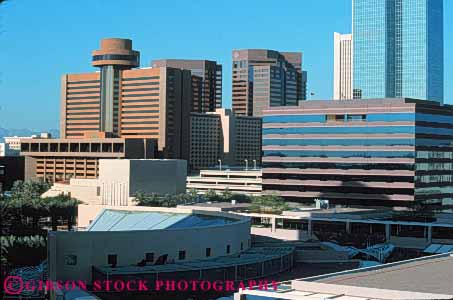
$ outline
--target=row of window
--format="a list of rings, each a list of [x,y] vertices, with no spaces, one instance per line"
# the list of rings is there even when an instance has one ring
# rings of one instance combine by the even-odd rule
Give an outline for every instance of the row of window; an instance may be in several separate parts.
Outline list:
[[[419,121],[424,122],[453,124],[453,116],[416,113],[417,114],[409,113],[389,113],[385,114],[353,114],[331,115],[319,114],[321,115],[288,115],[266,116],[263,117],[263,123],[304,123],[308,122],[323,123],[337,119],[337,121],[341,121],[345,120],[354,121],[381,122],[392,122],[401,121],[412,122]]]
[[[449,170],[453,171],[453,163],[447,163],[437,162],[435,163],[417,163],[416,166],[416,170],[419,171],[430,171],[434,170],[443,171],[449,171]]]
[[[332,193],[343,194],[356,194],[371,195],[369,194],[378,195],[414,195],[414,189],[408,188],[398,188],[376,187],[370,187],[362,185],[352,186],[323,186],[297,185],[293,185],[263,184],[263,190],[270,191],[279,191],[314,192],[318,192],[328,194]]]
[[[155,257],[155,252],[148,252],[150,253],[145,253],[145,257],[142,261],[137,264],[139,265],[149,263],[154,263]],[[116,266],[118,261],[118,254],[107,254],[107,264],[112,266]],[[65,264],[73,266],[77,265],[77,255],[65,255]],[[179,250],[178,255],[178,260],[186,260],[186,250]],[[205,257],[212,257],[212,248],[209,247],[205,249]],[[226,245],[226,249],[225,253],[230,255],[231,251],[231,245]],[[244,248],[244,245],[242,241],[240,246],[241,252]],[[159,260],[163,255],[157,259]]]
[[[286,173],[285,174],[283,170],[282,173],[263,173],[263,179],[293,180],[315,180],[328,181],[359,182],[400,182],[409,183],[414,182],[414,176],[403,176],[375,175],[371,174],[363,175],[353,175],[331,174],[296,174]]]
[[[453,140],[431,139],[394,139],[389,137],[380,139],[373,139],[369,138],[363,139],[354,139],[347,137],[340,139],[306,139],[302,138],[298,139],[287,139],[283,138],[279,139],[269,138],[263,137],[263,146],[274,145],[286,146],[288,145],[303,146],[307,145],[330,146],[397,146],[401,145],[412,146],[448,146]]]
[[[413,134],[444,135],[449,135],[453,136],[453,129],[441,128],[418,127],[410,126],[349,126],[345,127],[316,127],[282,128],[263,128],[263,135],[270,134],[378,134],[376,133],[385,134],[394,134],[398,133]]]
[[[92,61],[109,60],[129,60],[133,62],[138,63],[139,59],[139,56],[135,55],[129,55],[111,54],[105,54],[103,55],[97,55],[93,56]]]
[[[316,151],[284,150],[263,150],[264,156],[271,157],[327,157],[341,157],[345,158],[352,157],[358,157],[371,158],[376,157],[397,158],[395,157],[404,158],[415,158],[415,151]]]
[[[419,158],[434,158],[449,159],[453,159],[453,152],[449,151],[451,152],[432,151],[417,151],[417,153],[416,157]]]
[[[452,187],[453,185],[453,175],[424,175],[422,176],[416,176],[416,180],[417,182],[426,183],[451,183]]]
[[[312,162],[314,163],[306,162],[264,162],[263,165],[264,168],[280,168],[284,169],[288,168],[305,169],[330,169],[353,170],[403,170],[414,171],[415,167],[415,164],[389,163],[342,163],[320,162]]]

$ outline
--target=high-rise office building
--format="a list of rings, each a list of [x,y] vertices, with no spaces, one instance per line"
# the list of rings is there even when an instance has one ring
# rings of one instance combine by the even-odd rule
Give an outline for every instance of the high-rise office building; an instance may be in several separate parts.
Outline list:
[[[333,98],[334,100],[351,99],[353,98],[352,87],[352,58],[353,60],[352,51],[352,34],[342,34],[335,32],[334,35],[334,89]]]
[[[303,101],[296,107],[271,107],[265,111],[263,121],[263,193],[278,194],[290,201],[312,202],[316,199],[328,200],[334,204],[383,206],[404,206],[416,203],[437,204],[452,204],[453,197],[453,106],[430,101],[398,98],[340,101]]]
[[[259,165],[261,161],[261,139],[262,121],[260,117],[241,116],[237,116],[228,109],[218,109],[214,112],[202,113],[191,113],[191,152],[189,164],[191,169],[200,169],[212,167],[218,165],[220,159],[222,164],[231,166],[244,165],[249,162],[251,166],[254,162]]]
[[[165,59],[161,60],[156,60],[152,61],[152,67],[167,67],[190,70],[193,78],[193,95],[192,112],[199,112],[201,113],[214,111],[218,108],[222,108],[222,65],[214,61],[204,60],[172,59]]]
[[[305,99],[306,82],[302,73],[302,52],[279,52],[271,50],[249,49],[245,50],[233,50],[232,99],[232,104],[233,110],[237,115],[256,116],[261,116],[263,110],[270,106],[286,106],[297,105],[299,101]]]
[[[354,98],[360,99],[391,97],[404,97],[443,102],[443,0],[353,0],[353,48],[354,54],[353,90]]]
[[[100,72],[80,74],[67,74],[62,77],[61,112],[61,138],[114,137],[152,139],[158,139],[158,148],[162,157],[188,159],[189,155],[190,117],[190,107],[192,100],[192,81],[190,71],[167,67],[132,69],[139,65],[139,52],[132,50],[132,41],[123,39],[104,39],[101,43],[101,50],[93,51],[93,66],[100,67]]]

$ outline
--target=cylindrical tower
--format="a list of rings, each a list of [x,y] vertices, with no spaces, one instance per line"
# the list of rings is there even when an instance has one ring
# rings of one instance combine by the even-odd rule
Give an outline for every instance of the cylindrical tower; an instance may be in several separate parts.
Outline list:
[[[117,135],[119,131],[118,124],[118,113],[120,70],[129,69],[139,66],[140,52],[132,50],[132,42],[130,39],[110,38],[101,40],[101,49],[93,51],[92,56],[92,65],[101,69],[101,81],[100,126],[100,131]]]

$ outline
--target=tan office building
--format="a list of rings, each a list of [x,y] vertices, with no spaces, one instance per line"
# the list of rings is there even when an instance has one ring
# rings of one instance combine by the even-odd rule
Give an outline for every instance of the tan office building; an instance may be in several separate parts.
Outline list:
[[[243,50],[233,50],[232,93],[232,105],[234,113],[238,115],[253,116],[262,116],[264,110],[271,106],[293,106],[298,105],[298,102],[306,99],[306,81],[307,75],[302,70],[302,52],[280,52],[271,50],[255,49],[245,49]]]
[[[211,112],[222,107],[222,65],[217,63],[216,61],[202,60],[176,59],[163,59],[161,60],[154,60],[151,64],[153,68],[164,67],[168,67],[182,69],[191,71],[193,85],[192,86],[193,93],[192,112]]]
[[[101,68],[100,72],[77,74],[67,74],[62,77],[61,106],[61,136],[68,139],[85,137],[90,134],[94,137],[112,137],[158,139],[158,149],[162,157],[188,159],[189,139],[189,124],[190,104],[192,100],[192,81],[190,71],[167,67],[132,69],[139,66],[139,52],[132,50],[132,41],[125,39],[103,39],[101,43],[101,49],[93,52],[93,66]]]
[[[106,138],[98,139],[94,138],[72,139],[21,139],[21,155],[26,157],[25,162],[25,179],[31,179],[40,178],[49,182],[69,182],[71,178],[80,179],[94,179],[99,177],[99,160],[109,158],[113,159],[138,158],[154,158],[156,153],[156,141],[152,139],[140,139]]]

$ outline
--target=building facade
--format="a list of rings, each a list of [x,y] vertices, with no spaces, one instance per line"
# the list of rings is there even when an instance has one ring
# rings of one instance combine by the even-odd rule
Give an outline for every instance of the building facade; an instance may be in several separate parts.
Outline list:
[[[236,193],[250,195],[261,195],[262,189],[262,173],[260,169],[256,169],[252,166],[249,170],[241,169],[240,170],[232,169],[205,170],[201,170],[199,175],[187,177],[187,190],[195,190],[202,195],[210,190],[221,193],[227,190],[232,193]]]
[[[351,99],[353,98],[353,94],[352,89],[353,85],[352,78],[352,71],[353,73],[352,64],[353,57],[352,50],[352,34],[342,34],[335,32],[334,35],[334,89],[333,98],[334,100]]]
[[[90,283],[103,273],[94,270],[95,266],[101,268],[105,266],[127,271],[126,267],[136,267],[134,275],[143,280],[147,279],[144,271],[148,268],[152,268],[154,263],[161,268],[159,274],[166,273],[162,268],[166,265],[174,272],[182,270],[175,264],[183,264],[192,261],[203,260],[207,261],[225,256],[231,259],[236,255],[242,254],[250,248],[250,220],[245,217],[226,213],[194,211],[181,208],[163,208],[136,206],[122,207],[79,205],[79,213],[78,226],[87,229],[83,231],[66,232],[56,231],[49,234],[49,256],[51,260],[49,267],[49,280],[67,280],[71,278],[79,278]],[[196,265],[198,274],[203,268],[203,263]],[[137,265],[142,259],[145,265]],[[173,264],[164,264],[173,260]],[[127,276],[124,272],[121,276]]]
[[[96,205],[125,206],[136,205],[135,197],[138,192],[149,194],[170,195],[185,193],[186,187],[187,161],[183,160],[163,159],[100,159],[98,162],[98,171],[99,175],[96,179],[92,178],[71,178],[69,183],[54,183],[50,189],[44,193],[41,197],[50,197],[64,194],[81,201],[85,204]]]
[[[9,191],[12,187],[15,181],[24,180],[24,174],[25,158],[20,156],[0,156],[0,194],[4,191]]]
[[[21,139],[21,155],[26,157],[25,162],[25,179],[30,179],[39,178],[49,182],[68,182],[71,178],[80,179],[96,179],[99,175],[99,160],[109,158],[113,159],[136,158],[155,158],[157,150],[156,140],[150,139],[97,138],[84,138],[80,139],[72,138],[70,139]]]
[[[354,98],[359,99],[395,97],[404,97],[436,101],[442,103],[444,86],[443,72],[443,0],[353,0],[353,35],[354,61],[353,88]]]
[[[235,152],[234,156],[236,165],[246,166],[246,164],[253,165],[254,161],[259,165],[261,164],[262,144],[262,118],[240,116],[235,117],[236,135],[236,140],[232,147],[235,147],[235,149],[229,151]]]
[[[15,151],[20,152],[21,148],[20,140],[22,139],[31,138],[35,138],[48,139],[52,137],[50,133],[46,132],[42,132],[39,134],[28,136],[8,136],[3,137],[5,143],[9,149]]]
[[[262,123],[261,118],[235,115],[230,109],[218,109],[214,112],[204,113],[191,113],[191,144],[189,165],[191,170],[198,170],[215,166],[219,164],[230,165],[245,165],[245,161],[260,164],[261,160],[261,133]]]
[[[190,71],[167,67],[132,69],[139,65],[139,52],[132,50],[132,41],[123,39],[103,39],[101,43],[101,50],[93,51],[93,66],[101,68],[100,72],[80,74],[67,74],[62,77],[61,106],[61,123],[60,129],[62,138],[86,138],[88,133],[96,137],[100,131],[107,137],[157,139],[159,152],[162,157],[188,159],[190,105],[192,97],[192,81]]]
[[[202,60],[162,59],[164,60],[154,60],[151,64],[153,68],[160,67],[167,67],[190,70],[193,78],[193,93],[192,112],[199,112],[201,113],[214,111],[218,108],[222,108],[222,65],[217,63],[216,61]]]
[[[0,157],[11,156],[18,156],[20,151],[12,149],[9,144],[5,143],[0,143]]]
[[[448,105],[441,106],[436,102],[394,98],[388,99],[338,101],[304,101],[296,108],[275,107],[266,111],[263,121],[263,193],[276,193],[290,200],[304,202],[311,202],[316,199],[328,200],[332,203],[370,205],[408,205],[412,203],[447,204],[453,200],[453,107]]]
[[[299,101],[305,99],[306,85],[305,81],[308,76],[303,76],[302,65],[302,52],[280,52],[271,50],[249,49],[243,50],[233,50],[233,72],[232,105],[234,113],[238,115],[253,116],[262,116],[262,111],[269,106],[286,106],[297,105]]]
[[[217,165],[223,156],[223,140],[221,119],[218,115],[202,113],[191,113],[191,143],[189,164],[191,169],[194,170]]]

